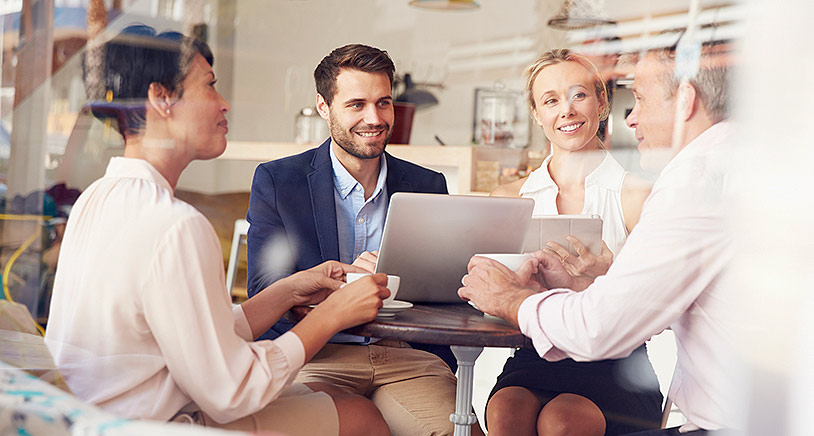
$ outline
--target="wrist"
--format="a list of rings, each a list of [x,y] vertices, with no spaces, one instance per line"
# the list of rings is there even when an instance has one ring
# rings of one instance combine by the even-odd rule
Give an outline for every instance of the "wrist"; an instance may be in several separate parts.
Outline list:
[[[575,277],[571,279],[572,283],[569,289],[579,292],[584,290],[593,283],[595,278],[587,276],[583,277]]]
[[[326,313],[317,309],[321,306],[318,306],[309,313],[298,323],[292,327],[291,331],[295,333],[300,339],[305,350],[305,361],[308,362],[327,342],[337,332],[330,329]]]
[[[504,307],[504,313],[501,317],[512,323],[515,327],[519,327],[518,315],[520,307],[529,296],[537,294],[535,292],[527,288],[523,288],[517,290],[511,297],[506,299],[506,304]]]
[[[286,308],[286,310],[296,305],[293,289],[291,285],[290,276],[278,280],[270,285],[264,292],[268,294],[272,301],[276,304]]]
[[[309,314],[319,321],[323,328],[330,332],[330,336],[333,336],[343,330],[344,328],[339,321],[340,316],[332,312],[334,312],[329,301],[326,301],[314,307],[314,308]]]

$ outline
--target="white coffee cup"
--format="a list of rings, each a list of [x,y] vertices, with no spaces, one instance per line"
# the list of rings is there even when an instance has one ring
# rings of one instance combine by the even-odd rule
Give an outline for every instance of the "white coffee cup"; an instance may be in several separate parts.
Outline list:
[[[387,287],[390,292],[390,296],[383,301],[386,303],[394,300],[399,288],[400,282],[400,276],[392,275],[387,275]],[[346,277],[347,279],[347,283],[351,283],[365,276],[372,275],[369,273],[347,273]]]
[[[531,253],[519,254],[493,253],[489,253],[485,254],[476,254],[475,256],[485,257],[497,261],[513,271],[517,271],[527,260],[532,258]]]

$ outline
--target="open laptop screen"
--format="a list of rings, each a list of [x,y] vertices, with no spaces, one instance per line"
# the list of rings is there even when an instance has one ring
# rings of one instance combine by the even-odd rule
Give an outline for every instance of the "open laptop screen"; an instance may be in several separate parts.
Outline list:
[[[469,259],[476,253],[521,253],[531,218],[534,202],[530,199],[476,196],[457,196],[433,194],[395,193],[390,199],[376,271],[402,277],[397,299],[412,302],[431,302],[440,303],[461,302],[457,294],[461,278],[466,272]]]

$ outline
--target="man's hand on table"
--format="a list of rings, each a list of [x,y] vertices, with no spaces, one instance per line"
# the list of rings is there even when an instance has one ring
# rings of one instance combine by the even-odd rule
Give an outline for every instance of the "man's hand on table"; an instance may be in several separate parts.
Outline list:
[[[482,311],[488,314],[500,317],[517,326],[518,322],[517,318],[520,305],[528,296],[533,295],[543,289],[536,279],[538,271],[538,262],[536,257],[526,261],[516,273],[502,264],[491,259],[477,256],[473,256],[468,265],[468,274],[462,278],[463,287],[459,288],[458,295],[465,300],[471,301]]]

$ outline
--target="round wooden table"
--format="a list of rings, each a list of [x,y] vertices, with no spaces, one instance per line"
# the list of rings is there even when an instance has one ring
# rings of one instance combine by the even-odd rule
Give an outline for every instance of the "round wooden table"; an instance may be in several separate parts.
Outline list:
[[[532,342],[517,329],[503,319],[484,314],[465,303],[457,304],[415,305],[410,309],[397,313],[393,316],[379,316],[374,321],[349,329],[343,332],[355,335],[432,344],[450,345],[458,364],[456,400],[456,411],[449,416],[455,427],[454,436],[470,436],[470,425],[476,423],[476,417],[471,408],[473,383],[473,372],[475,361],[485,347],[506,347],[515,348],[532,346]],[[289,313],[289,318],[296,323],[312,309],[308,307],[293,307]]]

